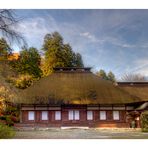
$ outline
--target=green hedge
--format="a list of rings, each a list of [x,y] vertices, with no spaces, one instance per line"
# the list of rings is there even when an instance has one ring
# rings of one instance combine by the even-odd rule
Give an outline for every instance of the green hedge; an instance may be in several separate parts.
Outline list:
[[[15,136],[15,132],[13,128],[6,125],[2,123],[0,123],[0,139],[7,139],[11,138]]]
[[[143,132],[148,132],[148,111],[146,111],[142,113],[140,117],[141,119],[141,127]]]

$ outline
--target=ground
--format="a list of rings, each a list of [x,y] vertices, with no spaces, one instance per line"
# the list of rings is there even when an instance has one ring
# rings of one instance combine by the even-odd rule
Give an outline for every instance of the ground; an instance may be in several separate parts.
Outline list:
[[[141,129],[137,130],[132,129],[134,130],[128,129],[130,130],[120,129],[61,129],[55,128],[51,129],[47,129],[25,130],[17,131],[15,136],[14,139],[148,139],[148,133],[144,133],[139,130]]]

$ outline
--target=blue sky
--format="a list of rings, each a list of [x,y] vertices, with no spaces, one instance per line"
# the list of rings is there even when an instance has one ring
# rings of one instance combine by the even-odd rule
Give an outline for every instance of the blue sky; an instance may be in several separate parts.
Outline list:
[[[119,80],[125,73],[139,73],[143,75],[148,76],[148,10],[114,10],[105,10],[101,9],[95,10],[96,9],[88,10],[84,9],[76,10],[64,10],[60,9],[56,10],[55,9],[45,10],[46,9],[38,10],[31,10],[16,10],[16,14],[20,17],[24,18],[22,22],[17,26],[16,30],[22,33],[25,37],[29,45],[41,49],[43,43],[43,39],[46,33],[51,33],[57,31],[63,36],[65,44],[69,42],[75,52],[78,52],[82,55],[85,66],[89,66],[93,68],[94,72],[100,69],[103,69],[107,72],[112,71],[116,76]],[[17,46],[14,51],[18,51]]]

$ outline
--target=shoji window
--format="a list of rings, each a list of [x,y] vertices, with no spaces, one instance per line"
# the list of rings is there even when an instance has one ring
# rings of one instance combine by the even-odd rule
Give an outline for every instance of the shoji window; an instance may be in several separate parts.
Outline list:
[[[79,112],[80,111],[76,110],[74,112],[74,120],[79,120],[80,116],[79,118],[80,114],[79,116]]]
[[[87,111],[87,120],[93,120],[93,111]]]
[[[78,110],[69,110],[68,119],[71,120],[79,120],[80,117],[79,112]]]
[[[106,111],[100,111],[100,120],[106,120]]]
[[[42,111],[41,117],[43,117],[40,119],[44,120],[48,120],[48,111]]]
[[[61,120],[61,111],[55,111],[55,120]]]
[[[35,118],[35,112],[33,111],[29,111],[28,114],[28,120],[34,120]]]
[[[73,110],[69,110],[68,118],[69,120],[73,120],[74,119]]]
[[[119,116],[119,111],[113,111],[113,120],[119,120],[120,119]]]

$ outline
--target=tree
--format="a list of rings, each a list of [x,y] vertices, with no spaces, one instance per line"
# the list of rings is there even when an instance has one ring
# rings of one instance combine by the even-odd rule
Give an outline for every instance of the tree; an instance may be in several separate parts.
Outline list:
[[[76,53],[76,55],[74,52],[74,66],[79,67],[84,67],[82,58],[80,53]]]
[[[103,79],[107,80],[108,79],[105,71],[101,69],[101,70],[96,73],[97,75],[98,76]]]
[[[74,61],[74,52],[72,50],[71,46],[69,44],[65,44],[63,49],[63,53],[62,58],[63,56],[64,66],[67,67],[73,67],[74,63],[73,65]]]
[[[110,71],[107,76],[108,80],[113,81],[111,82],[115,82],[116,81],[115,76],[111,71]]]
[[[63,53],[62,55],[63,43],[63,39],[59,33],[57,32],[52,33],[54,34],[47,34],[44,39],[44,41],[43,48],[42,48],[45,52],[45,66],[44,66],[47,71],[48,74],[49,72],[53,67],[57,67],[57,66],[61,67],[64,66],[64,61],[63,63],[62,57]]]
[[[43,62],[44,63],[42,67],[44,75],[48,75],[48,74],[53,71],[51,70],[55,67],[82,67],[83,65],[83,63],[81,55],[78,52],[76,55],[69,44],[64,44],[63,41],[63,37],[57,32],[55,32],[51,34],[47,34],[44,38],[44,41],[42,50],[45,52],[45,56]]]
[[[24,48],[20,53],[20,57],[17,61],[16,60],[14,64],[12,64],[15,69],[21,74],[28,74],[36,78],[41,77],[42,72],[41,71],[40,66],[41,58],[39,54],[37,49],[33,47],[32,47],[28,49]]]
[[[26,46],[27,44],[24,38],[20,33],[16,31],[16,28],[15,28],[18,23],[20,20],[21,19],[17,18],[15,12],[14,14],[14,10],[6,9],[0,9],[0,30],[3,36],[7,38],[10,42],[11,44],[11,42],[15,42],[19,44],[20,45]]]
[[[143,75],[139,74],[132,74],[128,73],[130,74],[124,74],[121,78],[122,81],[129,82],[143,82],[147,81],[145,77]]]
[[[12,52],[12,50],[5,39],[4,38],[0,38],[0,59],[6,59],[8,55]]]
[[[114,82],[116,81],[115,76],[111,71],[110,71],[107,75],[105,71],[101,69],[101,70],[96,73],[96,75],[105,80],[108,80]]]

